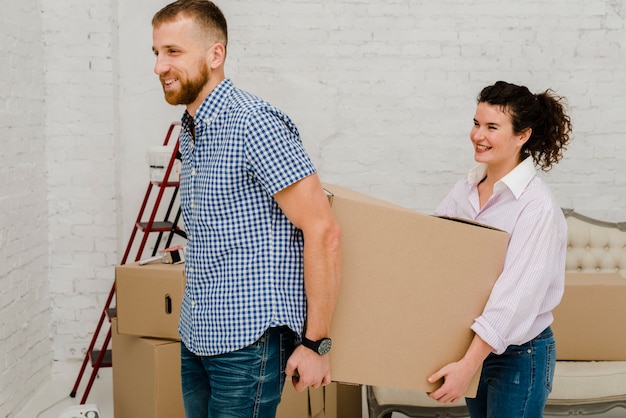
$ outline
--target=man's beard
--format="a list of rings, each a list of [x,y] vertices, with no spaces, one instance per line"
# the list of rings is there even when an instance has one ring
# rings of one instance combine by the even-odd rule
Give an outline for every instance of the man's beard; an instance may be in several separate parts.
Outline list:
[[[189,105],[195,101],[202,90],[209,81],[209,72],[208,65],[203,60],[199,64],[199,73],[196,78],[184,81],[179,78],[180,86],[178,90],[166,90],[164,84],[163,87],[166,101],[172,105]]]

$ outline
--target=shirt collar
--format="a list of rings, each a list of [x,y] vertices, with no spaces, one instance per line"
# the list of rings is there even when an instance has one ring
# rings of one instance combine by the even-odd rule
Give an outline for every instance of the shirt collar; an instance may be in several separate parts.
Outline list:
[[[536,176],[536,171],[532,157],[527,157],[505,176],[494,184],[494,193],[508,187],[517,199],[518,199],[532,179]],[[477,184],[485,177],[487,169],[487,164],[481,163],[470,170],[467,177],[469,184]]]
[[[230,79],[226,78],[212,90],[210,94],[205,99],[198,109],[193,120],[196,124],[202,121],[208,124],[220,113],[230,94],[230,93],[234,87]],[[187,124],[191,123],[191,116],[186,109],[183,116],[183,124]]]

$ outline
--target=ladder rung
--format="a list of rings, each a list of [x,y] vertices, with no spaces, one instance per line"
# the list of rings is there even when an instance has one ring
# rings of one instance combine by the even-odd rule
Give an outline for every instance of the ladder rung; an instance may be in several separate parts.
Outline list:
[[[159,221],[155,221],[152,225],[150,231],[147,231],[147,228],[148,222],[139,222],[137,225],[142,231],[153,232],[164,232],[171,231],[173,227],[173,226],[172,222]]]
[[[107,349],[100,365],[100,367],[112,367],[112,350],[108,349],[108,351]],[[94,367],[99,355],[101,351],[99,350],[93,350],[91,353],[91,362]]]
[[[109,319],[110,320],[116,317],[116,307],[111,307],[107,309],[106,312]]]
[[[162,185],[165,187],[176,187],[180,186],[180,182],[173,182],[169,181],[164,183],[165,182],[157,181],[152,181],[151,183],[157,187]]]

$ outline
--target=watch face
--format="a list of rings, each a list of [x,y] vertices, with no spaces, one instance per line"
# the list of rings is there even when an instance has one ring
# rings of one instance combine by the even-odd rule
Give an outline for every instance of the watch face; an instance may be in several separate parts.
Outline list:
[[[324,355],[328,353],[330,351],[331,347],[332,344],[331,339],[326,338],[321,341],[319,346],[318,348],[318,352],[320,355]]]

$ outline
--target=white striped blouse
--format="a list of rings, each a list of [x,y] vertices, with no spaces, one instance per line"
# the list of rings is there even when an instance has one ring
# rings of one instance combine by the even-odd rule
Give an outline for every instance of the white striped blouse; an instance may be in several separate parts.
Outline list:
[[[477,184],[486,174],[486,166],[481,164],[471,170],[467,178],[457,183],[435,211],[436,215],[452,216],[471,220],[503,230],[511,234],[503,270],[494,287],[484,310],[471,327],[483,340],[493,347],[493,353],[502,354],[509,345],[520,345],[533,339],[552,323],[553,317],[551,311],[560,301],[563,293],[567,236],[567,225],[562,212],[545,183],[537,175],[532,158],[527,158],[495,185],[493,194],[484,207],[480,208]],[[483,254],[486,260],[489,254]]]

